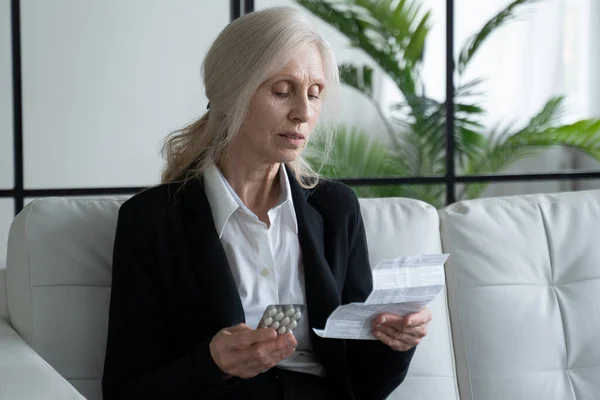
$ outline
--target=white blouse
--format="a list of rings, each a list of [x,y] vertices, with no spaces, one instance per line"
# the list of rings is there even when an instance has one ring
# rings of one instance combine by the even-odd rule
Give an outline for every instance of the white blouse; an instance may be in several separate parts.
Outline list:
[[[216,166],[212,165],[204,172],[204,181],[205,191],[212,211],[215,227],[228,260],[244,310],[247,324],[252,328],[256,328],[266,307],[273,304],[306,304],[304,274],[298,236],[298,226],[286,169],[282,165],[278,174],[280,181],[281,193],[279,201],[268,213],[270,223],[269,227],[247,208]],[[324,369],[314,354],[309,338],[308,313],[305,312],[294,332],[298,343],[295,353],[277,365],[280,368],[317,375],[324,376]]]

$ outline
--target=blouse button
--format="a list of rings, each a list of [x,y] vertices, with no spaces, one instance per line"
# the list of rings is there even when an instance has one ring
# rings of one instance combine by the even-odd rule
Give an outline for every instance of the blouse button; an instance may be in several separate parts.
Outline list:
[[[269,270],[266,268],[265,268],[261,270],[261,274],[263,277],[267,277],[269,274]]]

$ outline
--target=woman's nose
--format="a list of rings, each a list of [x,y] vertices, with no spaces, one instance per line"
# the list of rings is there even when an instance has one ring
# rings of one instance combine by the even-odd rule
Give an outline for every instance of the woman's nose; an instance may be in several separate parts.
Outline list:
[[[308,99],[306,98],[304,99],[299,99],[295,102],[293,107],[290,113],[290,118],[296,122],[304,122],[308,121],[309,115],[310,110],[309,109]]]

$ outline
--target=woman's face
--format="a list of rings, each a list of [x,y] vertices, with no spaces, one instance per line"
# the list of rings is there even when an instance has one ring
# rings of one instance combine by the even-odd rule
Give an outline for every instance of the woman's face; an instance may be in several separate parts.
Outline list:
[[[236,138],[244,151],[252,151],[262,162],[273,163],[282,163],[292,161],[298,157],[308,142],[311,133],[318,120],[321,109],[321,98],[325,83],[323,63],[319,51],[315,45],[308,45],[299,49],[290,61],[281,71],[264,82],[256,91],[251,100],[248,113],[239,133]]]

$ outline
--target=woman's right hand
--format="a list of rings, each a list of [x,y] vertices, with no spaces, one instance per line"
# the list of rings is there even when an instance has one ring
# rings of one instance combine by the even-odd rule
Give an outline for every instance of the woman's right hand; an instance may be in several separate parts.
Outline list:
[[[229,375],[246,379],[251,378],[273,367],[282,360],[290,356],[294,351],[297,344],[296,339],[292,333],[278,335],[274,329],[266,328],[255,330],[243,323],[235,326],[223,329],[213,337],[209,347],[211,355],[217,366],[225,373]]]

